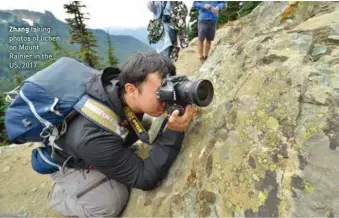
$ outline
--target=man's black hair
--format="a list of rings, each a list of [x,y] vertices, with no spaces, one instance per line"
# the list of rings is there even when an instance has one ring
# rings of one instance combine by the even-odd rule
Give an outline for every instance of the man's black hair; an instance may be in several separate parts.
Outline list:
[[[138,86],[145,81],[148,75],[155,72],[159,72],[161,78],[165,78],[168,75],[176,75],[176,68],[170,59],[162,55],[155,52],[141,52],[132,57],[125,62],[121,67],[121,72],[119,75],[119,79],[120,87],[124,87],[126,83],[130,83]]]

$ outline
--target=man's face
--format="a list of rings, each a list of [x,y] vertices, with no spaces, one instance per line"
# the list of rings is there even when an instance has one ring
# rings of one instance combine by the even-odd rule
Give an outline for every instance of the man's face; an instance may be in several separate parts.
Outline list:
[[[156,95],[157,90],[161,85],[162,80],[158,72],[156,72],[148,75],[145,81],[141,84],[140,84],[138,88],[133,89],[133,92],[131,93],[132,97],[134,100],[134,104],[139,112],[144,113],[146,113],[151,116],[156,117],[160,116],[161,115],[165,112],[165,108],[162,102],[158,99],[157,94]]]

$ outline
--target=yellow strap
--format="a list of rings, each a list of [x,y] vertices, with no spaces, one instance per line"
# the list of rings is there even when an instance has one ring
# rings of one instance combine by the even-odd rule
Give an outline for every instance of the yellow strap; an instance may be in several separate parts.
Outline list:
[[[123,138],[127,137],[128,131],[126,128],[120,126],[118,123],[119,118],[118,117],[113,111],[106,106],[95,100],[90,98],[88,98],[85,103],[81,109],[82,114],[86,116],[88,118],[94,121],[103,127],[111,131],[116,133],[122,137]]]

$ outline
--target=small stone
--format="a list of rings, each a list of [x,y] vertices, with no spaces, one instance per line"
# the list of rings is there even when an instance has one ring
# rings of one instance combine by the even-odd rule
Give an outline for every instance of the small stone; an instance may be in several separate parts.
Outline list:
[[[316,56],[325,54],[327,52],[328,48],[324,46],[320,45],[315,45],[312,52],[312,56]]]
[[[3,168],[2,172],[4,173],[10,171],[11,167],[9,166],[7,166]]]
[[[222,164],[218,163],[215,165],[216,169],[221,170],[221,165]]]
[[[35,192],[37,191],[37,188],[34,188],[30,191]]]
[[[266,158],[262,160],[263,165],[264,164],[268,163],[267,159]]]
[[[259,181],[260,180],[258,175],[254,173],[252,176],[252,179],[255,181]]]

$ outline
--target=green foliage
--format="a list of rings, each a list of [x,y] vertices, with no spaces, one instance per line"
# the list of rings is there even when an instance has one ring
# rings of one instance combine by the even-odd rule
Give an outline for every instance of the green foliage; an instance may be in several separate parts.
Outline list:
[[[10,143],[9,142],[5,128],[5,112],[8,105],[8,104],[5,100],[5,98],[4,94],[0,92],[0,146],[6,144]]]
[[[74,1],[69,4],[64,4],[64,9],[65,7],[67,13],[74,17],[66,19],[67,24],[68,22],[69,28],[70,38],[69,42],[72,44],[76,43],[80,45],[79,59],[95,69],[99,64],[100,66],[98,52],[94,49],[98,47],[97,40],[92,32],[88,31],[84,22],[87,19],[81,11],[81,9],[86,7],[85,5],[81,5],[79,1]]]
[[[69,51],[56,41],[51,41],[51,43],[53,47],[53,54],[51,59],[44,61],[40,61],[39,63],[41,67],[41,68],[45,68],[54,63],[55,61],[61,57],[70,57],[76,59],[78,52],[74,51]]]
[[[113,48],[109,33],[107,31],[106,33],[107,39],[108,49],[107,53],[108,57],[108,65],[111,66],[117,66],[119,62],[117,58],[114,55],[114,48]]]
[[[20,86],[22,82],[22,79],[20,73],[15,70],[13,70],[15,85],[16,86]]]
[[[226,7],[221,11],[220,11],[218,20],[217,25],[219,27],[229,21],[233,21],[238,19],[248,14],[256,7],[262,2],[259,1],[230,1],[226,3]]]
[[[240,17],[244,16],[252,12],[252,10],[256,8],[261,2],[262,1],[245,1],[247,2],[243,2],[243,4],[239,11]]]
[[[189,22],[190,23],[188,32],[188,36],[189,40],[191,40],[196,37],[198,36],[198,10],[194,7],[192,7],[189,14],[190,19]]]

